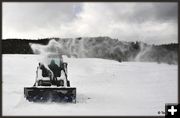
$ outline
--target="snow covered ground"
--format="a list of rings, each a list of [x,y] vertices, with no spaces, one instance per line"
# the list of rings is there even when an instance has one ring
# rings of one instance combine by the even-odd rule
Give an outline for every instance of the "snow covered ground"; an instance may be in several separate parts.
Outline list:
[[[103,116],[107,115],[114,116],[118,115],[122,116],[147,115],[165,115],[163,114],[158,114],[158,111],[165,111],[165,103],[177,103],[177,86],[178,72],[177,65],[159,64],[155,63],[131,62],[124,62],[120,63],[115,61],[110,60],[91,58],[93,59],[85,58],[78,59],[72,58],[67,58],[68,66],[68,73],[70,81],[72,86],[77,87],[77,104],[69,103],[31,103],[25,100],[23,90],[24,87],[32,86],[34,82],[35,78],[35,73],[38,62],[37,59],[37,55],[3,55],[3,68],[2,72],[3,76],[3,115],[8,116],[14,115],[47,116],[62,116],[66,115],[71,116],[71,115],[86,116],[99,116],[99,115]]]

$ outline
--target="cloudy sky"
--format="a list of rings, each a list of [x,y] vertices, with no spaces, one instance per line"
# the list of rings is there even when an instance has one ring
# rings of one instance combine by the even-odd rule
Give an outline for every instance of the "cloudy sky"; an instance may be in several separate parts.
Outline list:
[[[108,36],[112,38],[118,38],[119,40],[132,41],[143,41],[147,43],[154,44],[160,44],[165,43],[178,42],[177,33],[178,22],[177,15],[178,4],[172,2],[152,3],[132,2],[127,3],[123,2],[107,3],[99,2],[95,3],[81,2],[72,3],[72,2],[67,3],[57,2],[40,3],[24,2],[3,2],[3,39],[8,38],[28,38],[35,39],[37,38],[54,37],[68,38],[85,37]]]

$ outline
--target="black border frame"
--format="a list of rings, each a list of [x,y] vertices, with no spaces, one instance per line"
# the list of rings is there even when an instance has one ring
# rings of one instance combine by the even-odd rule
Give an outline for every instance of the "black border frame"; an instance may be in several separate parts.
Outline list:
[[[2,0],[0,5],[1,13],[0,11],[1,21],[1,26],[0,30],[1,32],[0,37],[1,35],[0,46],[0,71],[1,69],[0,75],[1,79],[0,92],[0,102],[1,108],[0,113],[0,117],[8,118],[9,117],[17,118],[21,117],[25,117],[29,118],[34,117],[46,118],[50,117],[57,118],[57,117],[64,118],[62,117],[69,118],[76,118],[81,117],[81,118],[85,117],[89,118],[98,117],[100,118],[105,117],[118,117],[118,118],[122,117],[122,118],[124,117],[129,118],[127,117],[140,118],[144,117],[151,118],[156,118],[154,117],[162,118],[160,117],[164,118],[165,116],[147,116],[115,116],[2,116],[2,109],[3,111],[2,104],[2,82],[3,84],[2,77],[2,61],[3,63],[2,56],[2,24],[2,6],[3,2],[174,2],[178,3],[178,45],[179,43],[180,41],[179,35],[180,19],[180,4],[179,0]],[[180,49],[180,45],[179,44],[178,46],[178,78],[178,96],[178,104],[180,103],[180,99],[179,94],[180,96],[179,85],[180,80],[179,82],[180,65],[179,67],[180,59],[179,54]]]

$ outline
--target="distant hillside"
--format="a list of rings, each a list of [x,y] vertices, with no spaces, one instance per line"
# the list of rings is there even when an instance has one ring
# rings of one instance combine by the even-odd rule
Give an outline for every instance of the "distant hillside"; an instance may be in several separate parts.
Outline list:
[[[100,37],[82,38],[80,37],[75,39],[69,38],[53,38],[54,39],[63,46],[64,52],[66,55],[81,58],[85,57],[92,58],[100,58],[111,59],[121,61],[142,61],[155,62],[162,63],[177,64],[178,59],[177,54],[178,48],[178,44],[174,44],[158,45],[159,46],[154,45],[150,45],[140,42],[126,42],[120,41],[117,39],[112,39],[109,37]],[[47,45],[50,40],[52,40],[52,38],[46,38],[46,39],[33,40],[23,39],[10,39],[2,40],[2,53],[5,54],[29,54],[38,53],[38,51],[36,50],[32,50],[30,46],[30,44],[38,44]]]
[[[23,39],[5,39],[7,40],[2,40],[2,54],[33,54],[33,52],[29,44],[30,43],[34,43],[41,44],[45,45],[48,44],[48,43],[50,39],[33,40]]]

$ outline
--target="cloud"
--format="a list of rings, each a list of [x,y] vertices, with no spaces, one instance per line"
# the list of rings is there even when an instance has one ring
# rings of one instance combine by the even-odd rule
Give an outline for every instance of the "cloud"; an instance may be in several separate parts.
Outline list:
[[[22,37],[24,36],[28,38],[28,35],[32,35],[29,37],[37,37],[39,33],[39,37],[47,32],[52,31],[52,35],[53,34],[53,30],[59,30],[59,29],[63,23],[70,22],[75,18],[75,9],[74,7],[79,5],[79,3],[70,3],[72,4],[66,3],[3,3],[3,30],[5,31],[4,35],[6,36],[6,32],[12,31],[11,34],[7,34],[9,35],[14,34],[19,34],[19,38],[21,35]]]
[[[92,36],[109,36],[113,38],[118,38],[119,40],[132,41],[143,41],[147,43],[154,43],[158,44],[163,43],[178,42],[177,37],[177,3],[168,3],[164,2],[160,3],[156,2],[157,3],[144,3],[140,2],[134,3],[127,3],[121,2],[117,3],[107,3],[103,2],[91,3],[85,2],[80,3],[75,3],[3,3],[3,38],[10,38],[14,37],[23,38],[31,38],[54,37],[72,37],[72,38],[81,36],[85,37]]]

